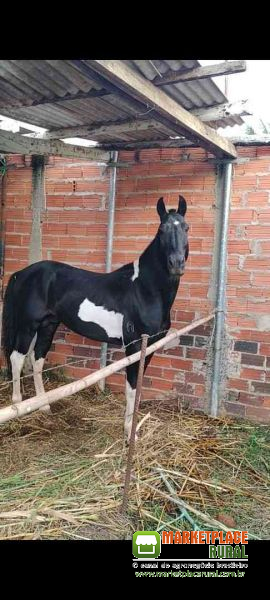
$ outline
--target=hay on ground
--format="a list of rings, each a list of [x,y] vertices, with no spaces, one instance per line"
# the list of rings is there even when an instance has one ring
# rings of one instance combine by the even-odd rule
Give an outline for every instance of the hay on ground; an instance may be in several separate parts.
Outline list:
[[[177,410],[171,405],[152,402],[142,403],[138,420],[143,419],[135,454],[128,511],[125,517],[120,514],[127,453],[123,439],[124,397],[90,388],[52,406],[52,416],[39,412],[0,426],[0,539],[130,539],[134,531],[145,529],[210,529],[212,518],[224,524],[224,528],[247,530],[260,539],[270,537],[269,483],[270,427],[265,425],[258,426],[229,419],[211,419],[206,416]],[[10,388],[0,383],[1,406],[10,403]],[[55,378],[46,381],[46,389],[51,389],[63,383]],[[25,380],[25,398],[33,394],[32,381]],[[189,508],[183,511],[173,499],[184,501]],[[209,517],[208,526],[200,514]],[[173,488],[174,498],[168,490]]]

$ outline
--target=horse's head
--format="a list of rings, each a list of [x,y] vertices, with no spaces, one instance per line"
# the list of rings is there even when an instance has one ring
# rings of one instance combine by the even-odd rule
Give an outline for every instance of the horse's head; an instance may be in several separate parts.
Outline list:
[[[189,251],[188,236],[188,230],[189,228],[184,218],[186,213],[187,207],[185,199],[181,196],[179,196],[179,202],[177,210],[171,210],[167,211],[164,202],[163,198],[158,199],[157,210],[161,221],[158,232],[158,236],[162,253],[164,258],[164,263],[170,275],[179,276],[183,276],[185,265],[185,261],[187,260]]]

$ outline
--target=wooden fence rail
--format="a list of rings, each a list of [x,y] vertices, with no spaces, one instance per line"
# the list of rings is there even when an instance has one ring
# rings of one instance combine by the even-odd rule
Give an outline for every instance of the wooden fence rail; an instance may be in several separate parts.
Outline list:
[[[4,423],[15,418],[21,417],[30,413],[38,409],[47,404],[51,404],[59,400],[67,397],[95,384],[102,379],[106,378],[110,375],[121,370],[129,365],[139,361],[141,354],[141,350],[135,353],[101,369],[83,378],[64,385],[40,395],[33,397],[22,402],[16,403],[0,409],[0,423]],[[166,335],[165,337],[149,346],[146,351],[146,356],[162,348],[170,342],[184,334],[201,325],[206,323],[215,317],[214,312],[206,317],[192,322],[192,323],[178,330]]]

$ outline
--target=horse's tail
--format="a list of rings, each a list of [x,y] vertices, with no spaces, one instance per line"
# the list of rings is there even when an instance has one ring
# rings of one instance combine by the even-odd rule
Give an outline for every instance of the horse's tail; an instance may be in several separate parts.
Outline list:
[[[10,380],[11,376],[11,367],[10,356],[14,348],[17,330],[17,315],[15,297],[16,274],[13,274],[10,278],[6,289],[3,302],[2,323],[2,346],[6,361],[7,365],[8,377]]]

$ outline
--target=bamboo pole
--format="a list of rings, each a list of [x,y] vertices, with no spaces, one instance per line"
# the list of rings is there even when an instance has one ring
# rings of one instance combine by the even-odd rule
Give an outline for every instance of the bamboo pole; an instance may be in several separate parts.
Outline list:
[[[135,353],[101,369],[83,378],[26,400],[6,407],[0,410],[0,423],[4,423],[10,420],[29,414],[47,404],[51,404],[59,400],[83,390],[114,373],[119,371],[129,365],[139,361],[141,354],[141,350]],[[192,322],[192,323],[172,333],[167,335],[147,348],[146,352],[146,356],[162,348],[169,342],[199,326],[206,323],[215,317],[215,311],[206,317]]]

